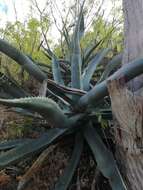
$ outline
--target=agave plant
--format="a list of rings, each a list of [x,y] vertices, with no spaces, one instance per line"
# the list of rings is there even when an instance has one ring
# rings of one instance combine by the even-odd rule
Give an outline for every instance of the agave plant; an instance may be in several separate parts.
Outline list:
[[[106,146],[103,141],[102,136],[97,127],[94,121],[98,119],[97,114],[104,116],[106,113],[108,117],[111,113],[105,108],[104,97],[108,95],[107,86],[107,79],[110,80],[118,78],[121,76],[126,76],[126,82],[143,72],[143,60],[138,60],[133,63],[126,65],[110,76],[111,72],[117,68],[121,62],[122,56],[121,54],[116,56],[109,62],[97,84],[93,88],[91,81],[99,64],[101,64],[105,56],[111,51],[109,48],[101,50],[97,53],[95,50],[98,44],[95,44],[91,47],[81,51],[80,41],[84,33],[84,23],[83,6],[82,4],[72,37],[69,35],[66,29],[63,29],[64,37],[68,47],[68,59],[64,60],[60,60],[49,47],[44,49],[51,60],[53,80],[47,78],[46,66],[38,64],[5,41],[0,39],[0,51],[1,51],[13,59],[32,76],[36,78],[39,82],[43,83],[45,96],[33,97],[23,91],[11,82],[10,85],[14,92],[21,93],[18,95],[13,94],[11,99],[0,99],[0,104],[21,109],[20,113],[26,112],[30,114],[37,113],[43,118],[53,127],[37,139],[27,139],[4,142],[0,144],[0,150],[7,150],[0,155],[0,168],[2,169],[23,159],[34,154],[37,154],[43,151],[57,140],[63,138],[70,133],[75,137],[75,144],[71,159],[63,175],[59,179],[55,187],[56,190],[66,190],[68,187],[81,156],[84,146],[84,141],[88,144],[93,154],[99,170],[108,180],[113,190],[125,190],[126,188],[119,171],[112,153]],[[71,72],[70,82],[64,81],[62,69],[66,69],[68,76]],[[3,89],[2,82],[0,87]],[[100,103],[102,100],[102,107]]]

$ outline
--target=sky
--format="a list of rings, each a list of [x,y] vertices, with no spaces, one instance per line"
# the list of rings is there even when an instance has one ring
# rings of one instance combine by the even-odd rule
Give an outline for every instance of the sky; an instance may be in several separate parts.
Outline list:
[[[9,22],[15,22],[16,20],[16,15],[17,14],[17,20],[23,22],[28,19],[28,14],[30,11],[30,0],[0,0],[0,27],[5,27],[6,23]],[[39,4],[38,6],[42,9],[47,1],[48,0],[37,0],[38,4]],[[53,26],[50,32],[50,36],[51,35],[55,37],[56,36],[57,40],[59,36],[58,36],[54,34],[57,32],[57,29],[54,27]],[[57,0],[59,1],[58,5],[60,9],[61,8],[62,0]],[[39,17],[34,13],[33,13],[34,17]],[[15,9],[17,13],[16,14],[15,15]],[[57,14],[57,18],[58,20],[58,16]],[[68,1],[69,3],[69,0],[65,0]]]
[[[28,14],[30,10],[30,0],[0,0],[0,26],[4,26],[7,21],[14,22],[16,20],[14,6],[15,6],[17,13],[18,20],[23,21],[28,17]],[[38,4],[39,4],[38,6],[42,9],[47,1],[48,0],[37,0]],[[58,1],[58,5],[61,9],[62,0],[58,0],[57,3]],[[68,2],[69,2],[69,0],[65,0]]]
[[[0,0],[0,27],[4,27],[7,21],[12,22],[16,21],[16,18],[15,9],[17,13],[17,20],[23,22],[28,19],[28,14],[30,11],[30,1],[32,0]],[[106,10],[105,11],[106,15],[111,15],[109,14],[113,4],[110,2],[114,0],[105,0],[104,7],[102,8]],[[52,0],[57,3],[59,9],[62,10],[67,6],[68,7],[72,0],[66,0],[66,5],[63,4],[63,1],[65,0]],[[54,34],[57,34],[57,30],[55,26],[54,25],[51,29],[50,34],[51,35],[58,38],[58,36]],[[40,8],[42,9],[47,1],[48,0],[37,0],[38,3]],[[54,11],[54,15],[57,21],[57,23],[60,19],[58,18],[61,16],[56,13],[59,11]],[[37,16],[35,12],[34,11],[33,16]],[[121,0],[115,0],[119,3],[120,3]],[[103,0],[99,0],[101,1]]]
[[[28,9],[29,5],[29,1],[27,0],[0,0],[0,26],[4,26],[7,21],[13,22],[15,21],[15,17],[14,4],[15,4],[18,16],[18,19],[22,21],[25,19],[29,10]]]

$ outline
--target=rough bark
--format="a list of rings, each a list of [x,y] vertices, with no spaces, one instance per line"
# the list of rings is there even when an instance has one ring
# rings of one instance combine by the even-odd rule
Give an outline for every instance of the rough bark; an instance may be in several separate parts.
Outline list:
[[[133,93],[139,89],[143,86],[143,76],[138,77],[129,84],[130,90],[126,87],[123,79],[108,81],[108,88],[111,99],[112,106],[113,112],[117,121],[116,124],[117,128],[115,130],[116,134],[115,139],[116,137],[117,153],[118,159],[122,167],[129,190],[142,190],[143,188],[143,127],[143,97],[137,93]],[[125,38],[124,43],[124,47],[123,64],[126,64],[136,59],[143,57],[143,0],[123,0],[124,20],[124,30],[125,28],[124,34]]]
[[[124,45],[123,64],[124,64],[128,63],[136,59],[142,58],[143,56],[143,14],[143,0],[123,0],[123,4],[124,20],[124,36],[125,36],[124,41]],[[132,89],[132,90],[136,91],[138,89],[143,86],[143,76],[141,77],[137,77],[130,85]]]
[[[115,128],[116,135],[115,137],[116,139],[118,158],[122,167],[123,173],[125,177],[128,187],[129,190],[142,190],[143,188],[143,133],[143,97],[135,95],[130,91],[129,91],[125,85],[126,84],[121,81],[123,80],[114,80],[109,82],[108,83],[108,89],[110,94],[112,105],[112,109],[115,116],[117,120],[119,125],[118,126],[116,122],[116,130]]]

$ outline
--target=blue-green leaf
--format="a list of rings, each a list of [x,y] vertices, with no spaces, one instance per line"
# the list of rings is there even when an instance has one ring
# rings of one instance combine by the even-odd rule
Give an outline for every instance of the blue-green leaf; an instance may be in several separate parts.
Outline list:
[[[81,58],[81,54],[79,48],[76,48],[77,52],[75,52],[75,49],[73,53],[72,52],[71,65],[71,72],[72,70],[71,75],[71,80],[72,84],[71,82],[73,88],[81,89],[81,65],[82,61]],[[79,49],[79,53],[78,51]]]
[[[84,2],[86,1],[84,1],[81,7],[77,22],[76,23],[75,29],[73,35],[72,43],[71,58],[71,83],[73,88],[81,89],[82,88],[81,79],[81,75],[82,59],[81,55],[80,40],[80,27],[82,24],[81,25],[81,21],[83,18],[83,10]],[[76,97],[75,99],[77,99]]]
[[[55,82],[61,85],[64,85],[64,83],[61,72],[60,64],[57,58],[55,58],[57,57],[53,55],[52,58],[52,67],[53,77]]]
[[[100,42],[94,44],[90,47],[85,50],[84,55],[84,59],[83,60],[84,64],[87,64],[89,60],[90,57],[96,48],[101,44],[102,40],[98,41]]]
[[[81,41],[82,36],[83,38],[85,28],[84,23],[84,15],[82,11],[82,13],[80,23],[79,34],[79,38]]]
[[[127,82],[131,80],[139,75],[141,75],[143,72],[143,59],[138,59],[134,61],[133,61],[128,64],[127,64],[122,67],[117,71],[105,80],[100,83],[99,84],[94,86],[92,90],[91,90],[80,98],[76,106],[76,109],[84,111],[83,110],[85,109],[90,105],[94,106],[98,104],[105,96],[108,96],[107,82],[108,80],[112,80],[119,79],[121,76],[125,78]]]
[[[48,54],[51,58],[52,60],[52,70],[54,81],[59,84],[64,85],[64,83],[61,72],[60,64],[56,56],[50,48],[50,47],[47,48],[43,47],[44,49]]]
[[[12,140],[0,142],[0,151],[1,151],[14,148],[19,146],[25,143],[25,142],[29,142],[30,144],[31,140],[32,139],[15,139],[17,140]]]
[[[41,82],[45,79],[47,78],[46,74],[42,72],[40,68],[29,59],[29,57],[24,54],[4,40],[0,39],[0,51],[2,52],[14,60],[24,69],[30,74],[35,77],[35,78]]]
[[[50,125],[54,126],[58,128],[59,127],[66,127],[69,125],[69,121],[67,117],[63,112],[61,108],[60,108],[56,102],[49,98],[45,97],[26,97],[28,98],[10,99],[0,99],[0,104],[12,107],[17,107],[25,109],[36,112],[43,116],[45,118],[46,118]]]
[[[64,172],[64,173],[59,179],[56,185],[55,186],[55,190],[65,190],[67,189],[72,178],[75,170],[79,161],[83,148],[83,138],[82,134],[78,133],[76,136],[75,145],[72,155],[70,162]]]
[[[26,109],[24,109],[17,107],[12,108],[14,107],[10,108],[10,111],[12,111],[24,116],[35,118],[42,119],[42,117],[40,115],[36,114],[33,112]]]
[[[120,64],[121,66],[122,60],[122,54],[119,54],[114,57],[113,58],[107,65],[105,68],[105,69],[99,81],[97,82],[99,83],[106,79],[107,79],[111,72],[118,68],[119,66]]]
[[[102,141],[100,137],[97,133],[95,129],[95,127],[94,129],[90,123],[89,125],[84,128],[84,136],[92,151],[95,159],[96,160],[98,169],[99,169],[106,178],[108,178],[110,184],[113,190],[127,190],[127,189],[124,183],[117,166],[113,156],[112,154],[106,147]]]
[[[0,167],[1,169],[9,165],[17,162],[22,159],[26,157],[34,154],[39,152],[50,145],[49,144],[53,143],[52,142],[65,133],[68,129],[59,129],[53,128],[55,129],[50,129],[47,133],[43,135],[40,138],[32,140],[31,141],[30,143],[29,141],[13,149],[1,154],[0,157]]]
[[[110,49],[108,48],[106,49],[105,49],[96,55],[95,58],[91,60],[91,61],[85,69],[82,76],[83,85],[83,89],[87,91],[89,90],[90,86],[90,81],[97,67],[101,62],[103,59],[107,54],[108,52],[109,54]]]
[[[14,79],[10,78],[4,74],[5,73],[0,72],[0,85],[1,91],[2,91],[10,96],[17,98],[21,97],[25,97],[29,95],[28,93],[23,90],[23,89]]]

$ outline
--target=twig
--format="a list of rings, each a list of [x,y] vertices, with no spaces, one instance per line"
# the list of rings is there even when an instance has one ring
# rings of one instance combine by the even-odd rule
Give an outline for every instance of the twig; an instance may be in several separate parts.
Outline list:
[[[43,163],[46,159],[49,154],[56,148],[56,145],[52,145],[54,146],[51,146],[42,152],[38,158],[29,169],[24,175],[19,182],[17,190],[23,190],[29,181],[30,181],[34,174],[38,172],[38,171],[41,167]]]

